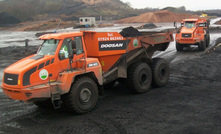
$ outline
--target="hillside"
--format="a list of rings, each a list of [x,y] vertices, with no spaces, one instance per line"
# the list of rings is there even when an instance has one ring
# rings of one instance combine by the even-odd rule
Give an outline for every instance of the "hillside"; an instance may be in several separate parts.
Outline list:
[[[220,20],[216,22],[216,23],[214,24],[221,25],[221,20]]]
[[[171,22],[178,21],[178,22],[185,18],[197,18],[200,16],[194,15],[193,15],[181,13],[180,14],[171,12],[167,10],[159,10],[161,11],[151,12],[145,13],[138,16],[131,17],[118,20],[117,23],[154,23],[167,22]]]
[[[75,16],[75,17],[84,16],[93,16],[98,17],[101,15],[106,17],[110,17],[118,19],[126,16],[128,17],[132,15],[137,15],[136,11],[132,8],[119,0],[7,0],[3,1],[0,1],[0,12],[5,12],[17,18],[22,21],[32,20],[36,20],[55,17],[69,18]]]

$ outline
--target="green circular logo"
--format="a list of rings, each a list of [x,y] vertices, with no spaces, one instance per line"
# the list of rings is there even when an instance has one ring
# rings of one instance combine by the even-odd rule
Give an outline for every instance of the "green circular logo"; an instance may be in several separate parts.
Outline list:
[[[46,69],[42,69],[39,73],[39,76],[41,80],[46,80],[48,77],[48,71]]]
[[[137,39],[134,39],[133,42],[133,46],[136,47],[140,44],[139,43]]]

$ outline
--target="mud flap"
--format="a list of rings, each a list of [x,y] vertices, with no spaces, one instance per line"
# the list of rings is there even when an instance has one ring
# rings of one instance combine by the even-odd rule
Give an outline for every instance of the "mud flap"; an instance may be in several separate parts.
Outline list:
[[[119,61],[118,70],[118,77],[121,78],[127,78],[127,63],[126,56],[124,56],[121,61],[120,63]]]

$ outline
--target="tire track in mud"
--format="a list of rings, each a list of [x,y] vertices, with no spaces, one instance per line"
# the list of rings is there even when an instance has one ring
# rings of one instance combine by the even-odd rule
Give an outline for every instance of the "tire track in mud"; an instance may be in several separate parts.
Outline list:
[[[4,92],[0,92],[0,114],[1,112],[0,119],[1,117],[0,123],[0,127],[4,124],[8,124],[6,123],[11,121],[9,120],[12,120],[22,116],[25,115],[32,113],[34,113],[36,111],[37,107],[32,104],[26,104],[26,103],[13,100],[11,100],[5,97],[6,96],[2,93]]]
[[[90,118],[88,119],[89,121],[90,122],[97,126],[101,131],[101,133],[115,133],[126,134],[128,133],[121,123],[121,122],[116,119],[115,119],[112,117],[99,117],[98,119],[96,118],[97,119]]]

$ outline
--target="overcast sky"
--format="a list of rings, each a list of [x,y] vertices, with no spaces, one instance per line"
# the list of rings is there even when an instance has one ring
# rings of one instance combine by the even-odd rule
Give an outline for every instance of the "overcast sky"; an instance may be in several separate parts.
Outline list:
[[[143,8],[147,7],[156,8],[163,8],[169,6],[177,7],[184,6],[185,6],[187,10],[196,10],[217,9],[221,9],[221,0],[120,0],[124,2],[129,2],[133,8]]]

